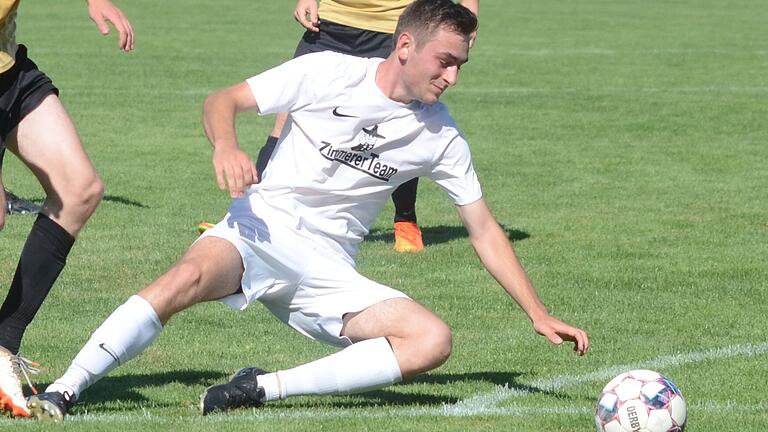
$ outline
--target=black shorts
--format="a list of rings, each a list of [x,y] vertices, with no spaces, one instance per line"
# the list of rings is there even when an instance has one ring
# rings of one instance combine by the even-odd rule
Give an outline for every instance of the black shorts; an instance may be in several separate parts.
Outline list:
[[[393,49],[393,34],[384,33],[361,29],[321,20],[319,26],[319,32],[306,31],[298,45],[293,58],[306,54],[325,51],[332,51],[359,57],[376,57],[387,58]]]
[[[15,58],[15,64],[7,71],[0,74],[0,165],[1,167],[5,149],[5,142],[8,136],[18,125],[23,118],[32,111],[50,94],[59,95],[58,90],[47,76],[37,68],[36,64],[27,57],[27,48],[23,45],[19,45]]]

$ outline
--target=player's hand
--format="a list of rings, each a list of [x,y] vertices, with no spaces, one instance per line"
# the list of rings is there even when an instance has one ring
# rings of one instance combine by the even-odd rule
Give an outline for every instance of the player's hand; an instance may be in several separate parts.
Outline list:
[[[299,24],[309,31],[315,32],[319,32],[318,6],[316,0],[298,0],[294,13],[294,17]]]
[[[228,190],[232,198],[239,198],[244,196],[246,188],[255,183],[258,179],[258,175],[255,164],[251,158],[243,151],[239,148],[235,147],[231,147],[217,146],[214,150],[213,161],[218,185],[220,189],[224,191]]]
[[[566,341],[573,342],[574,346],[573,350],[579,355],[584,355],[588,351],[589,345],[589,340],[587,334],[582,330],[571,326],[551,316],[547,315],[546,317],[533,321],[534,329],[537,333],[546,337],[554,344],[559,345]]]
[[[118,48],[126,52],[131,51],[134,47],[134,34],[132,26],[123,12],[108,0],[88,0],[88,6],[89,16],[96,25],[101,34],[105,35],[109,34],[109,27],[107,22],[111,23],[119,34],[118,43]]]

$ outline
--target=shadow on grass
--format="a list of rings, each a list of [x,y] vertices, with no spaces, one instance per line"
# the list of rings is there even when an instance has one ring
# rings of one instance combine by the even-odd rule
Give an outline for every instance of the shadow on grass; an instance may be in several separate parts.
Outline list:
[[[231,374],[224,371],[179,370],[159,373],[104,377],[82,394],[78,406],[103,403],[113,401],[118,401],[144,405],[151,401],[153,406],[160,407],[166,406],[148,399],[137,390],[142,388],[162,386],[175,383],[190,387],[200,388],[200,393],[206,388],[213,384],[226,382]],[[41,384],[38,388],[45,388],[50,384]],[[178,406],[177,402],[168,406]]]
[[[356,400],[342,400],[336,401],[331,405],[336,408],[362,408],[386,405],[391,406],[438,406],[454,404],[472,395],[463,395],[459,397],[420,392],[397,392],[383,389],[381,390],[356,395]],[[447,385],[465,382],[482,382],[504,387],[517,391],[554,396],[560,398],[565,398],[569,396],[518,383],[517,379],[523,374],[515,372],[473,372],[471,373],[449,374],[432,374],[422,375],[397,385],[402,386],[425,384]]]
[[[467,234],[466,229],[462,226],[453,226],[439,225],[437,226],[424,226],[420,227],[422,232],[425,245],[431,245],[444,243],[461,238],[467,238]],[[382,241],[386,243],[394,243],[394,238],[393,229],[389,229],[373,228],[365,238],[368,241]],[[527,239],[531,236],[524,231],[508,228],[503,225],[501,225],[509,240],[513,242]]]
[[[105,194],[102,199],[103,202],[107,202],[120,204],[130,206],[142,208],[149,208],[145,205],[143,203],[120,196]],[[32,202],[38,205],[42,205],[45,198],[43,197],[23,197],[17,196],[16,198],[26,201]]]
[[[571,398],[566,395],[518,383],[521,373],[513,372],[473,372],[454,374],[433,374],[423,375],[389,388],[346,397],[335,397],[321,401],[316,398],[304,398],[283,402],[272,409],[307,408],[370,408],[379,406],[433,406],[452,405],[472,395],[450,396],[440,389],[425,386],[432,385],[450,385],[456,383],[481,382],[509,388],[516,391],[553,396],[562,399]],[[149,374],[106,377],[90,388],[82,396],[77,408],[94,409],[110,411],[116,408],[103,405],[119,401],[121,406],[118,411],[130,409],[130,405],[145,406],[149,405],[156,408],[169,408],[178,407],[183,401],[164,403],[149,399],[138,391],[140,388],[159,387],[174,383],[196,388],[201,394],[206,387],[213,384],[226,382],[229,373],[214,371],[183,370],[179,371]],[[47,384],[39,387],[45,388]]]
[[[140,202],[136,201],[120,196],[105,194],[102,201],[107,202],[121,204],[129,206],[144,208],[148,208],[149,207]]]

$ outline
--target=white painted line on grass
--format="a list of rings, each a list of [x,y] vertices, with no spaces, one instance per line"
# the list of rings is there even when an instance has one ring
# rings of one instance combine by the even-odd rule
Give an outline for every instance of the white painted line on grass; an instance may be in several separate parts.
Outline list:
[[[765,354],[768,350],[768,343],[753,345],[736,345],[700,352],[685,353],[659,357],[655,359],[634,364],[617,365],[594,372],[580,375],[566,375],[550,378],[536,380],[525,385],[545,392],[554,392],[569,386],[596,381],[606,381],[623,372],[634,369],[647,369],[658,370],[706,360],[735,357],[750,357]],[[494,391],[478,395],[460,402],[450,407],[449,411],[456,415],[467,415],[482,414],[493,409],[500,403],[509,399],[526,395],[526,391],[499,385]]]
[[[204,422],[233,422],[263,419],[334,418],[424,417],[507,416],[570,414],[577,415],[592,414],[593,406],[551,405],[540,407],[525,406],[514,403],[499,407],[500,403],[531,394],[530,391],[498,385],[493,391],[477,395],[454,404],[440,407],[398,408],[390,409],[383,407],[373,411],[369,409],[279,409],[255,410],[212,415],[205,418]],[[663,356],[643,362],[613,366],[594,372],[578,375],[566,375],[540,379],[521,384],[538,391],[555,392],[567,387],[595,381],[605,381],[625,371],[635,369],[647,369],[660,370],[703,361],[737,357],[753,357],[768,353],[768,343],[735,345],[705,351]],[[66,422],[102,422],[115,421],[129,423],[139,423],[165,421],[164,417],[154,416],[145,409],[142,414],[129,415],[113,414],[82,414],[68,417]],[[724,412],[768,412],[768,403],[744,404],[734,401],[719,402],[715,401],[703,401],[697,404],[689,404],[689,411]],[[0,419],[0,425],[14,424],[14,420]]]
[[[326,410],[312,409],[269,411],[255,409],[250,412],[236,412],[211,415],[199,418],[200,423],[243,423],[269,419],[283,419],[360,418],[423,417],[452,417],[456,415],[444,412],[438,408],[402,409],[389,410],[385,408],[377,411],[356,409],[338,409]],[[538,415],[569,415],[590,416],[594,414],[595,406],[556,405],[537,407],[513,404],[508,406],[489,409],[478,415],[490,416],[515,417]],[[132,424],[152,423],[161,424],[166,421],[175,421],[179,419],[154,416],[147,412],[143,414],[84,414],[68,417],[66,423],[97,423],[116,422]],[[749,413],[768,412],[768,403],[745,404],[734,401],[705,401],[688,405],[688,412]],[[9,419],[0,419],[0,426],[7,424],[14,424],[18,425],[18,421]]]

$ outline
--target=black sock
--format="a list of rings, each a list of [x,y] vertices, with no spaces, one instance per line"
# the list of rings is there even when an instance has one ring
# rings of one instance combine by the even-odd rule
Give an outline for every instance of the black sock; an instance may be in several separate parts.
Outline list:
[[[257,159],[256,165],[259,176],[259,182],[261,181],[262,173],[263,173],[274,150],[278,141],[278,137],[272,136],[270,135],[267,139],[264,146],[260,150]]]
[[[40,214],[33,225],[25,244],[8,294],[0,310],[0,344],[14,354],[18,353],[23,334],[39,309],[66,263],[66,259],[75,240],[67,231],[44,214]]]
[[[407,182],[400,185],[392,194],[392,198],[395,208],[394,222],[417,222],[415,206],[416,200],[418,181],[418,177],[412,179]]]

